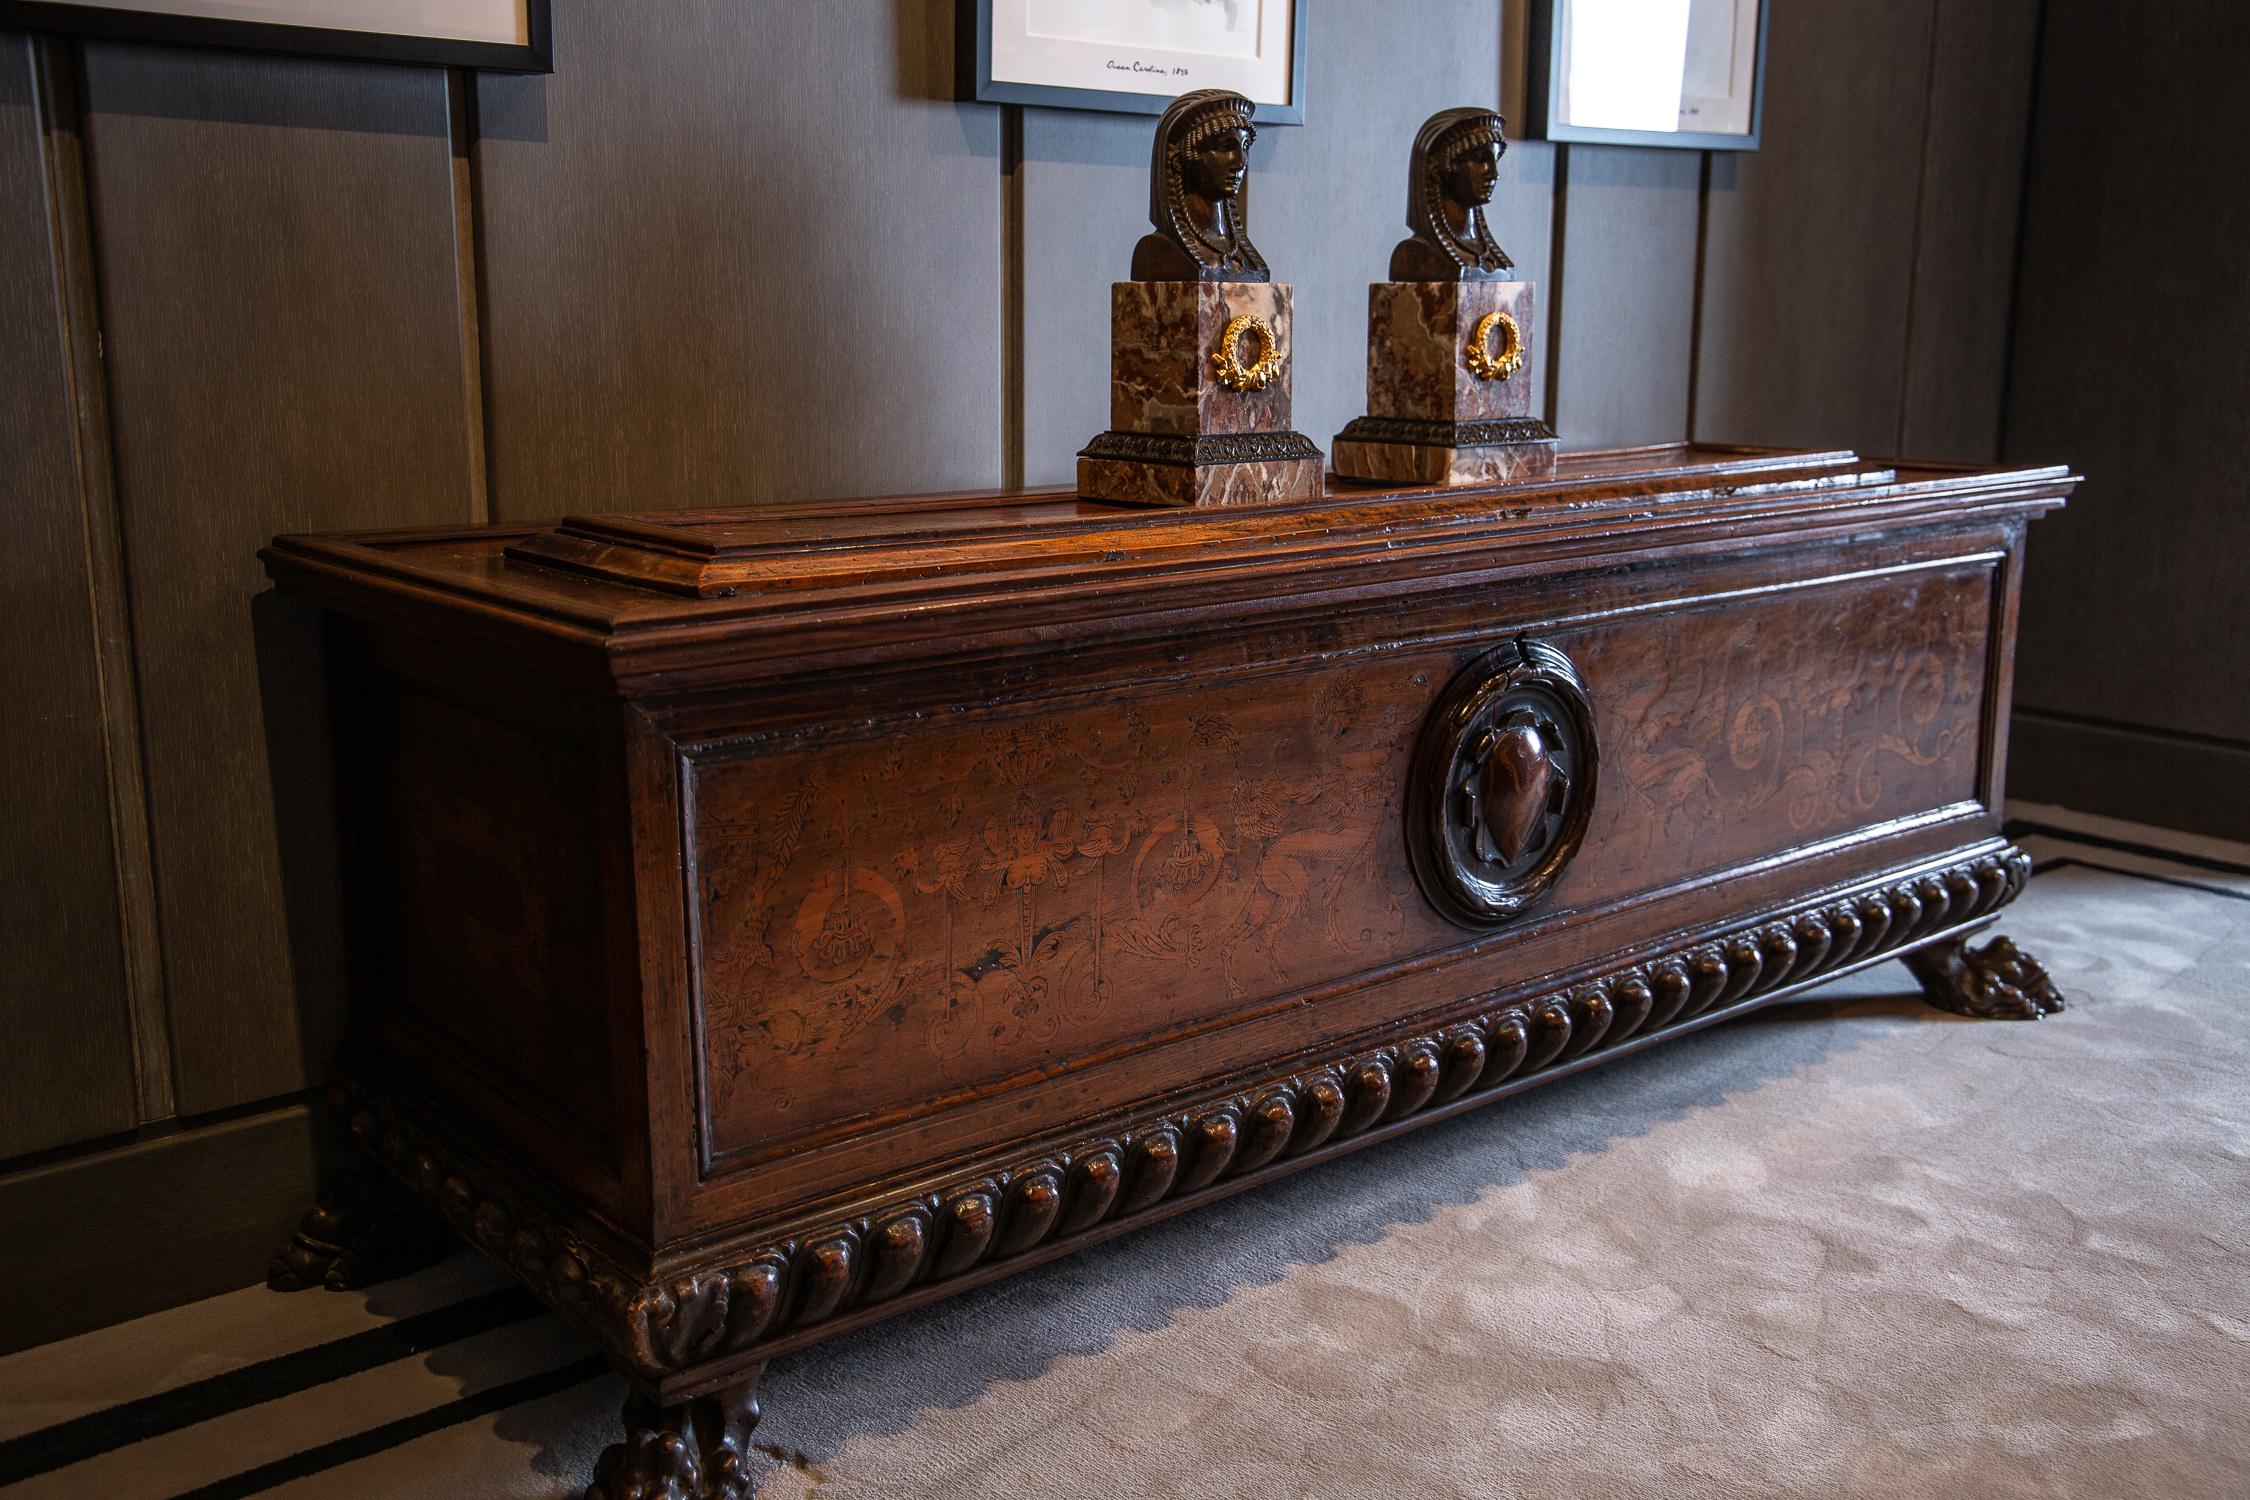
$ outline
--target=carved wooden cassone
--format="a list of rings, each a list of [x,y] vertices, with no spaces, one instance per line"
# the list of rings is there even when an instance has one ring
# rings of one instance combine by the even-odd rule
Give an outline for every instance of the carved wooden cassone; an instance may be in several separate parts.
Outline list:
[[[336,1086],[354,1132],[394,1175],[603,1344],[643,1395],[635,1428],[694,1435],[684,1462],[721,1466],[755,1412],[748,1383],[770,1356],[1917,946],[1932,993],[2007,990],[1955,942],[2016,894],[2026,867],[1998,826],[2024,525],[2076,482],[2067,471],[1898,468],[1849,455],[1674,448],[1565,456],[1552,479],[1495,488],[1340,490],[1305,505],[1150,512],[1032,493],[575,519],[556,527],[280,538],[264,556],[279,584],[326,609],[350,902],[353,1027]],[[735,1401],[690,1423],[696,1399]]]

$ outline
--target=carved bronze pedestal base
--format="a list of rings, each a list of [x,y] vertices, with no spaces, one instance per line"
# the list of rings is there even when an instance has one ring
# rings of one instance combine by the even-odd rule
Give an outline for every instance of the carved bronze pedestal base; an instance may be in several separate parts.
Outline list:
[[[1319,492],[1323,457],[1309,439],[1293,431],[1201,437],[1110,431],[1096,438],[1079,455],[1078,492],[1084,496],[1134,504],[1213,507],[1303,500]]]
[[[1354,419],[1334,439],[1331,456],[1339,478],[1368,483],[1450,485],[1509,482],[1548,477],[1555,471],[1557,435],[1538,418],[1520,417],[1471,422],[1429,421],[1408,418],[1367,416]]]
[[[583,1500],[744,1500],[752,1491],[748,1463],[752,1433],[761,1415],[754,1389],[763,1366],[751,1368],[736,1384],[672,1405],[661,1406],[635,1392],[624,1407],[625,1439],[603,1451]]]
[[[411,1273],[436,1263],[460,1244],[452,1230],[394,1178],[374,1171],[339,1177],[305,1216],[290,1241],[269,1266],[266,1285],[274,1291],[300,1291],[319,1284],[331,1290],[352,1290]]]
[[[2040,963],[2005,937],[1996,937],[1977,948],[1969,948],[1963,939],[1951,939],[1907,953],[1903,960],[1922,986],[1929,1003],[1943,1010],[1975,1018],[2034,1020],[2064,1009],[2064,998]]]

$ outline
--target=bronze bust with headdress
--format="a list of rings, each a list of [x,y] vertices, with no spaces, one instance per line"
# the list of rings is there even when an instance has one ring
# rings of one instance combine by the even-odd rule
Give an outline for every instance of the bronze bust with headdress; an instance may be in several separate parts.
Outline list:
[[[1151,232],[1138,242],[1130,265],[1134,281],[1269,281],[1269,269],[1250,240],[1247,223],[1247,152],[1255,137],[1252,101],[1226,90],[1200,90],[1180,96],[1163,113],[1156,132],[1152,155],[1150,191]]]
[[[1553,473],[1557,434],[1532,411],[1533,391],[1529,365],[1535,288],[1519,279],[1486,220],[1505,148],[1502,118],[1492,109],[1473,107],[1442,110],[1424,122],[1413,143],[1407,217],[1412,236],[1395,246],[1387,280],[1369,285],[1368,410],[1338,433],[1331,449],[1337,478],[1371,483],[1433,485],[1492,484]]]
[[[1506,150],[1501,115],[1484,108],[1455,108],[1431,116],[1418,133],[1413,148],[1407,217],[1412,236],[1398,244],[1392,255],[1389,275],[1396,282],[1494,279],[1508,275],[1513,265],[1492,235],[1485,212],[1497,182],[1500,161]]]

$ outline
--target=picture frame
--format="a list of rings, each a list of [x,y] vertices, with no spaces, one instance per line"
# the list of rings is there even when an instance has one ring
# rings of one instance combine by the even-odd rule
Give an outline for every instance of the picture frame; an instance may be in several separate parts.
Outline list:
[[[1651,22],[1651,8],[1628,0],[1529,0],[1524,136],[1560,142],[1746,151],[1758,149],[1762,124],[1767,31],[1773,0],[1679,0]]]
[[[957,97],[965,101],[1156,115],[1181,93],[1204,88],[1229,88],[1254,100],[1259,125],[1304,123],[1306,0],[1205,0],[1185,6],[1150,0],[957,0]]]
[[[454,0],[444,24],[427,20],[430,7],[407,0],[0,0],[0,28],[64,33],[96,38],[467,68],[495,72],[544,73],[553,71],[551,0]],[[301,19],[275,19],[277,13],[292,13]]]

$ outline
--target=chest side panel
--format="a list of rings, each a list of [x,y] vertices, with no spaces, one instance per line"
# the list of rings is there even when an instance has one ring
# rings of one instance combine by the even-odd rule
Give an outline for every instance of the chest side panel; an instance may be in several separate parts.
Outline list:
[[[630,1190],[638,1092],[630,1084],[637,1017],[619,1001],[631,997],[614,881],[616,834],[604,831],[613,801],[589,711],[572,698],[544,699],[538,712],[515,712],[467,671],[430,673],[394,654],[381,670],[359,664],[356,651],[338,653],[353,666],[341,697],[354,999],[354,1046],[367,1041],[413,1065],[420,1083],[543,1171],[624,1220],[638,1212]]]

